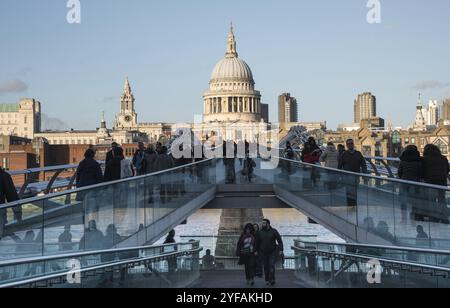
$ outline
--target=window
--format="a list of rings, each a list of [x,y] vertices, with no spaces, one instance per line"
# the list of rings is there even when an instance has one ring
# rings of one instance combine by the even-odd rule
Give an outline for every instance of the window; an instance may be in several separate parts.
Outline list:
[[[27,124],[27,116],[25,116],[24,119],[24,124]]]
[[[449,151],[448,150],[448,145],[447,145],[440,139],[438,140],[433,144],[439,148],[443,156],[444,155],[448,155]]]
[[[9,170],[9,161],[7,157],[4,157],[2,162],[2,166],[5,170]]]
[[[411,138],[411,144],[415,144],[416,140],[415,138]]]
[[[409,137],[405,138],[405,144],[408,145],[409,143],[409,138],[407,138]]]

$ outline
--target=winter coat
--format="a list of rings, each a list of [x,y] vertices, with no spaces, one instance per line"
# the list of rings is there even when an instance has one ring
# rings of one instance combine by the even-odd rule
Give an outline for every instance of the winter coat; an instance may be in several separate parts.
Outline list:
[[[256,251],[266,255],[276,252],[278,248],[278,250],[283,252],[283,243],[280,235],[278,231],[274,228],[270,228],[266,230],[262,228],[256,235]]]
[[[403,153],[400,159],[401,161],[398,170],[398,177],[403,180],[412,181],[418,182],[421,181],[423,170],[423,162],[418,151],[414,150],[406,149]]]
[[[323,153],[320,158],[320,162],[324,162],[325,163],[325,167],[337,169],[339,164],[339,154],[335,146],[327,146],[326,150]]]
[[[101,168],[99,163],[95,159],[91,158],[85,158],[79,165],[77,169],[76,178],[76,184],[77,188],[85,187],[95,185],[101,183],[103,180],[103,176]]]
[[[237,245],[236,250],[236,254],[239,258],[239,262],[238,263],[239,265],[243,265],[246,263],[246,259],[249,257],[254,255],[256,251],[256,240],[254,235],[250,234],[243,234],[240,238]]]
[[[124,179],[129,178],[134,176],[134,172],[133,165],[132,161],[128,159],[122,159],[120,167],[121,167],[121,171],[120,173],[121,179]]]
[[[158,156],[156,160],[155,167],[156,172],[170,169],[174,167],[174,163],[172,158],[168,155],[166,154],[162,154]]]
[[[119,180],[121,179],[121,163],[122,159],[118,157],[115,157],[106,164],[105,172],[104,177],[104,181],[107,182]]]
[[[143,168],[145,169],[145,173],[148,174],[150,174],[156,172],[156,161],[158,157],[158,154],[155,152],[147,152],[144,157],[143,164]]]
[[[18,195],[12,179],[10,175],[5,171],[1,168],[0,169],[0,204],[9,203],[19,200],[19,196]]]
[[[449,163],[448,159],[440,154],[435,156],[424,156],[423,161],[423,176],[425,183],[443,186],[448,186]]]
[[[315,164],[319,162],[320,157],[322,153],[319,147],[315,144],[311,145],[310,143],[306,143],[302,152],[302,161],[309,164]]]
[[[351,172],[358,173],[367,173],[367,166],[366,161],[361,152],[357,151],[346,151],[340,156],[339,163],[339,169],[340,169]]]
[[[137,174],[140,175],[145,173],[145,170],[143,170],[143,162],[145,158],[145,152],[143,151],[137,150],[134,155],[133,158],[133,165],[135,169]]]

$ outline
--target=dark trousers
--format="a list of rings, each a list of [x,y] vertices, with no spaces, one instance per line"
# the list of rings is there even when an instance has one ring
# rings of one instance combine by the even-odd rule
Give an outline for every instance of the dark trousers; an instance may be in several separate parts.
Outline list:
[[[346,188],[347,202],[347,206],[349,207],[353,207],[357,206],[358,193],[357,188],[356,186],[348,185]]]
[[[243,257],[244,264],[245,268],[245,273],[246,279],[247,281],[251,281],[254,280],[255,274],[255,256],[253,255],[249,255],[251,256],[247,256]]]
[[[263,273],[263,264],[260,253],[256,256],[255,257],[255,275],[259,277],[262,277]]]
[[[261,257],[264,269],[265,279],[266,282],[274,282],[275,280],[275,267],[277,259],[276,255],[276,251],[272,253],[266,254],[261,254]]]

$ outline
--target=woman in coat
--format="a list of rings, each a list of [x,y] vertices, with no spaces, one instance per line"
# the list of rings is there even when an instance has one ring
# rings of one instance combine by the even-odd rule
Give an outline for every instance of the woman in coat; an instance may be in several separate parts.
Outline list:
[[[449,162],[447,158],[442,155],[440,150],[437,146],[429,144],[424,148],[423,167],[423,178],[426,183],[446,187],[448,186]],[[429,202],[428,210],[432,221],[447,224],[449,224],[447,204],[446,203],[446,190],[429,189],[425,189],[426,195]]]
[[[254,226],[251,224],[247,224],[244,229],[243,233],[240,238],[237,245],[236,254],[239,258],[239,265],[245,265],[245,273],[247,284],[253,286],[255,282],[254,281],[256,267],[255,250],[256,243]]]
[[[407,181],[420,182],[422,178],[423,168],[423,162],[417,147],[412,144],[405,149],[400,158],[400,164],[398,170],[398,177],[403,180]],[[401,222],[406,224],[408,205],[412,205],[412,217],[418,220],[425,214],[423,205],[420,199],[420,190],[419,186],[405,184],[400,186],[401,212]]]

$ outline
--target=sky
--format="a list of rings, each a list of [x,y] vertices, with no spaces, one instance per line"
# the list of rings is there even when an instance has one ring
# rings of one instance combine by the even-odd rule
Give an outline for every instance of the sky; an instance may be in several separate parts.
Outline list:
[[[381,0],[381,24],[367,23],[367,0],[229,0],[225,1],[197,0],[81,0],[81,24],[69,24],[66,19],[68,0],[0,0],[0,103],[17,103],[22,96],[40,100],[46,117],[75,129],[91,129],[98,127],[103,110],[110,128],[118,111],[124,80],[128,75],[136,100],[136,109],[140,122],[194,122],[194,115],[203,113],[202,94],[207,89],[213,67],[224,56],[230,21],[234,23],[239,55],[251,66],[256,83],[256,88],[262,92],[263,102],[269,104],[271,121],[277,120],[277,96],[288,91],[299,100],[299,120],[304,121],[327,121],[329,128],[335,129],[339,123],[353,122],[353,101],[359,93],[370,91],[378,97],[378,115],[398,126],[407,126],[414,121],[418,92],[423,93],[423,100],[450,98],[450,0]]]

